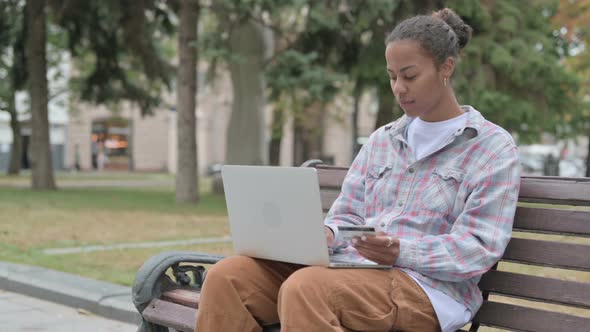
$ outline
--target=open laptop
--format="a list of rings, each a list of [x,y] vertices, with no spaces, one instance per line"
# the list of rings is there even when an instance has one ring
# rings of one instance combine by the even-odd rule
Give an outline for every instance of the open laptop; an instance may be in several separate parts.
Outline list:
[[[330,257],[324,229],[318,177],[315,168],[296,167],[248,166],[224,165],[221,170],[235,254],[300,264],[344,268],[391,268],[391,266],[377,264],[370,261],[363,263],[346,261],[336,256]]]

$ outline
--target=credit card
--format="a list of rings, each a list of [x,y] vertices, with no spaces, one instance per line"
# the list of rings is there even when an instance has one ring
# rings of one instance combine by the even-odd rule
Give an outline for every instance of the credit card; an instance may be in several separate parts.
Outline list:
[[[375,227],[371,226],[367,226],[363,225],[358,226],[350,225],[338,225],[338,231],[341,238],[345,241],[351,241],[353,237],[358,237],[370,235],[376,235]]]

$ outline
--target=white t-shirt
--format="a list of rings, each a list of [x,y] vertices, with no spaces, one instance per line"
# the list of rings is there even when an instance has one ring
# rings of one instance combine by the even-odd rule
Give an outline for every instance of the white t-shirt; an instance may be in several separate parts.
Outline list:
[[[469,115],[465,113],[460,116],[443,121],[437,122],[428,122],[424,121],[419,118],[414,118],[409,125],[408,130],[408,143],[414,152],[416,160],[419,160],[437,151],[440,147],[444,146],[447,141],[455,131],[465,126]]]
[[[455,332],[467,324],[471,319],[471,312],[463,305],[444,293],[423,283],[419,280],[408,274],[411,277],[418,283],[427,295],[433,307],[438,319],[441,328],[441,332]]]
[[[467,112],[465,114],[451,119],[439,122],[426,122],[418,118],[413,119],[408,128],[408,144],[413,150],[417,161],[435,152],[446,143],[454,132],[465,126],[468,116]],[[440,291],[422,283],[417,279],[410,275],[421,287],[427,295],[432,304],[440,324],[442,332],[455,331],[459,329],[469,322],[471,318],[471,312],[462,304]]]

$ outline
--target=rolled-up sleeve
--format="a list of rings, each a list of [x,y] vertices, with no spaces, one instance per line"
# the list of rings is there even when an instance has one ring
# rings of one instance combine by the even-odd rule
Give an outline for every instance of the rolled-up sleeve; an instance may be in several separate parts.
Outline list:
[[[339,196],[332,205],[325,220],[324,224],[330,228],[335,233],[335,240],[331,245],[332,248],[339,248],[346,245],[339,235],[337,226],[344,224],[361,225],[365,224],[365,179],[367,167],[368,151],[370,148],[370,140],[361,149],[351,165],[343,182]]]

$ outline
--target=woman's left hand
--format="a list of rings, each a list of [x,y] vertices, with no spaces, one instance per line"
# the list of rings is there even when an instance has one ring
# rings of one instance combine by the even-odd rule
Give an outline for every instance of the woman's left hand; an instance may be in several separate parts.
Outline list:
[[[398,238],[390,236],[383,232],[380,232],[375,235],[369,235],[360,237],[356,237],[352,240],[352,244],[363,257],[381,265],[393,265],[396,261],[399,255],[399,249],[400,243]]]

